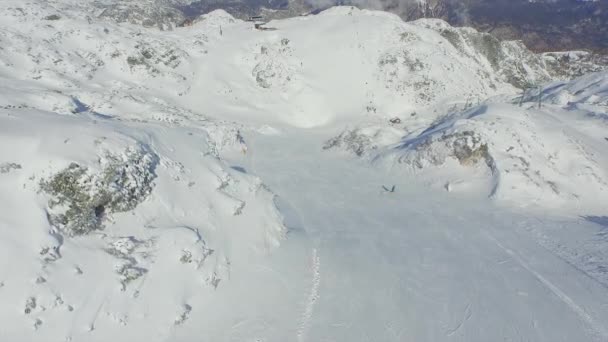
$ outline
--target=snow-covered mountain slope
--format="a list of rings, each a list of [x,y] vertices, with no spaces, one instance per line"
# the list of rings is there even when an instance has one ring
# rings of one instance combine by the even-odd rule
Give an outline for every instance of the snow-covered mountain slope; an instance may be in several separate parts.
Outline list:
[[[535,341],[574,340],[604,341],[608,318],[605,308],[606,263],[605,216],[586,217],[590,222],[584,223],[576,216],[557,217],[553,210],[535,213],[506,210],[481,196],[476,197],[429,187],[421,174],[404,173],[402,168],[385,169],[372,168],[358,159],[346,159],[334,153],[318,149],[318,144],[329,132],[316,130],[286,130],[279,136],[246,136],[252,147],[242,164],[259,175],[282,197],[281,209],[285,214],[288,226],[303,229],[314,242],[310,269],[319,275],[310,277],[313,314],[304,314],[305,338],[299,339],[287,335],[277,338],[275,332],[264,335],[266,340],[407,341],[474,341],[530,339]],[[382,184],[390,190],[395,185],[394,192],[383,191]]]
[[[103,8],[116,2],[63,0],[26,2],[7,0],[0,3],[0,261],[0,340],[15,341],[405,341],[605,341],[608,337],[608,257],[605,231],[608,170],[606,124],[608,73],[596,73],[573,81],[555,80],[555,64],[513,42],[501,42],[470,29],[455,29],[436,19],[405,23],[391,14],[340,7],[319,14],[268,23],[257,29],[218,10],[185,27],[168,30],[142,27],[139,14],[129,18],[103,15]],[[159,2],[128,1],[113,9],[129,11],[130,6],[146,9]],[[540,109],[538,92],[532,85],[542,85]]]
[[[575,212],[602,213],[608,200],[608,160],[604,151],[608,142],[606,112],[608,73],[598,73],[589,75],[572,82],[560,82],[547,85],[542,92],[539,109],[539,94],[537,89],[526,91],[516,97],[497,97],[465,110],[456,110],[430,123],[421,123],[417,116],[400,118],[397,124],[370,122],[348,129],[326,142],[325,149],[342,149],[367,158],[380,165],[399,168],[419,175],[421,179],[439,188],[466,193],[482,194],[503,203],[524,207],[551,208]]]
[[[167,130],[154,125],[113,123],[90,116],[75,118],[27,109],[3,110],[0,121],[2,168],[0,185],[5,195],[0,216],[3,266],[0,270],[2,309],[2,337],[25,341],[42,340],[60,340],[58,336],[70,336],[75,339],[86,330],[111,330],[128,324],[132,332],[155,324],[170,329],[187,321],[190,310],[203,310],[201,299],[233,280],[255,260],[268,254],[284,240],[285,228],[272,200],[274,196],[259,179],[232,169],[214,155],[205,132],[197,129]],[[71,325],[88,328],[79,332],[70,330]],[[15,315],[23,317],[9,325]],[[34,334],[37,329],[43,330],[44,334]]]
[[[19,2],[2,2],[2,42],[0,76],[25,81],[21,86],[29,91],[39,87],[46,103],[53,102],[55,111],[68,113],[75,110],[74,99],[95,112],[124,118],[167,121],[198,120],[204,115],[255,122],[276,121],[304,127],[319,126],[338,120],[350,120],[374,113],[391,115],[442,105],[444,110],[455,102],[476,103],[491,95],[512,91],[513,87],[550,80],[549,70],[541,57],[532,54],[521,45],[500,42],[488,35],[465,29],[453,29],[442,21],[428,20],[405,23],[395,16],[380,12],[362,11],[348,7],[330,9],[317,16],[301,17],[267,24],[268,32],[254,29],[252,23],[239,21],[220,11],[204,16],[194,25],[169,32],[144,31],[139,27],[86,16],[81,4],[68,9],[45,2],[35,2],[19,8]],[[36,100],[17,97],[14,101],[33,104]],[[57,7],[63,11],[57,20],[44,19],[58,13]]]

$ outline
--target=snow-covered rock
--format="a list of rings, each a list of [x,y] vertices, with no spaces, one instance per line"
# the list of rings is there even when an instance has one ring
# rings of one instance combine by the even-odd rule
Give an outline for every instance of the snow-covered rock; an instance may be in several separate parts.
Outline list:
[[[172,327],[180,306],[189,305],[200,311],[204,307],[194,294],[211,293],[230,283],[231,279],[248,268],[249,261],[266,256],[283,242],[286,231],[274,202],[274,194],[256,177],[234,170],[217,157],[217,148],[206,143],[211,140],[205,130],[192,128],[166,131],[161,127],[143,123],[131,124],[97,117],[91,114],[62,115],[30,109],[0,109],[0,190],[15,195],[1,199],[0,224],[1,257],[18,261],[11,267],[0,267],[2,283],[0,318],[6,323],[15,312],[25,315],[22,319],[2,328],[2,334],[9,337],[16,333],[29,340],[37,340],[29,326],[33,319],[37,330],[45,329],[45,338],[61,340],[76,334],[108,324],[116,329],[127,326],[134,331],[152,321],[159,326]],[[70,332],[71,322],[76,322],[76,331]],[[172,289],[177,292],[169,294],[160,289]]]
[[[485,194],[502,202],[524,207],[557,208],[564,210],[599,212],[603,210],[603,203],[608,200],[608,160],[603,152],[606,141],[606,87],[607,73],[600,73],[586,76],[571,82],[548,86],[542,94],[541,109],[538,108],[538,96],[513,97],[511,104],[489,102],[440,119],[421,132],[405,135],[401,141],[378,152],[374,162],[409,166],[408,170],[434,170],[432,181],[438,186],[476,182],[485,177]],[[479,170],[485,175],[480,177]]]

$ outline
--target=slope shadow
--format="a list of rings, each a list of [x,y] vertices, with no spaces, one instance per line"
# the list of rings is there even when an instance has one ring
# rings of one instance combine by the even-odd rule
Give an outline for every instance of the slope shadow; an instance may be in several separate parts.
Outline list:
[[[244,167],[238,166],[231,166],[230,168],[234,170],[239,172],[244,173],[245,173],[246,175],[247,171]]]
[[[601,227],[599,232],[596,235],[604,240],[608,241],[608,216],[582,216],[583,219],[589,222],[595,223]]]
[[[581,217],[587,221],[595,223],[602,226],[606,228],[608,228],[608,216],[583,216]]]
[[[99,113],[91,110],[90,106],[87,105],[75,97],[71,97],[72,101],[75,106],[75,107],[72,112],[76,114],[88,113],[96,117],[103,119],[113,119],[113,116]]]

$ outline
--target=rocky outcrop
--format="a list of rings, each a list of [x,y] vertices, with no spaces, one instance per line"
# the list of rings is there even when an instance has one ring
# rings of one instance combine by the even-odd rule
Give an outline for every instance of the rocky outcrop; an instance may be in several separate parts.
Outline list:
[[[176,4],[172,1],[160,0],[147,1],[149,2],[133,1],[126,1],[114,2],[109,4],[101,3],[97,3],[97,7],[101,8],[102,12],[99,15],[100,18],[105,18],[120,22],[127,22],[144,26],[145,27],[154,27],[163,30],[170,30],[182,23],[186,18],[183,12],[176,8]]]

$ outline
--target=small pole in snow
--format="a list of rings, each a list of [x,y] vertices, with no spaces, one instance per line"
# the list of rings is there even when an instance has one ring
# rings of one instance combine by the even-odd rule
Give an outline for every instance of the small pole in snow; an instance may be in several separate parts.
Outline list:
[[[525,87],[522,93],[519,104],[519,107],[522,107],[525,95],[527,91],[528,87]]]
[[[542,96],[543,90],[542,86],[539,86],[538,104],[538,109],[541,109],[542,105]]]
[[[223,34],[222,28],[221,24],[219,28],[220,36],[224,35]]]

